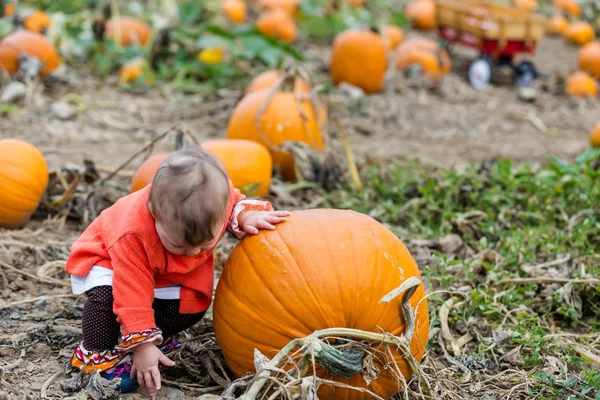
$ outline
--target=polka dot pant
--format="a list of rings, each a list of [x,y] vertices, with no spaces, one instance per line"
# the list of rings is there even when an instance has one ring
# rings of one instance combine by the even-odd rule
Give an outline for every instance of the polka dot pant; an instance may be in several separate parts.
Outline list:
[[[83,344],[86,350],[97,351],[112,350],[117,344],[121,334],[120,325],[117,321],[117,315],[113,313],[113,305],[114,299],[111,286],[98,286],[86,292],[88,298],[84,306],[82,320]],[[155,312],[155,320],[157,327],[162,330],[164,339],[172,336],[198,323],[205,313],[189,314],[179,314],[179,300],[154,299],[153,308]]]

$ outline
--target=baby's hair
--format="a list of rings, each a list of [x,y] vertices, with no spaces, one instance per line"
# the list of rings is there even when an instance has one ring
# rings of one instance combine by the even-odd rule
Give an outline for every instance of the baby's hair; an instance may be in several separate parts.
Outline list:
[[[150,193],[149,202],[154,217],[167,231],[174,240],[180,241],[182,245],[188,245],[194,247],[215,239],[215,226],[224,220],[229,198],[229,186],[227,174],[218,159],[211,154],[199,148],[191,148],[177,151],[168,156],[160,165],[153,179]]]

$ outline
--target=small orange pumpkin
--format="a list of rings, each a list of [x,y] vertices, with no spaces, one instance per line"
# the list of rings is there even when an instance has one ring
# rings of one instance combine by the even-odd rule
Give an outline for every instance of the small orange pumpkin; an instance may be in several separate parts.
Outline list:
[[[247,11],[245,2],[241,0],[225,0],[222,4],[223,11],[227,18],[231,21],[237,24],[242,24],[245,20]]]
[[[270,89],[263,89],[247,94],[235,107],[228,122],[227,135],[228,139],[245,139],[255,141],[270,149],[273,159],[273,164],[280,168],[282,176],[287,180],[295,180],[295,163],[293,157],[287,153],[276,150],[277,146],[287,141],[293,141],[304,142],[316,149],[324,149],[323,136],[316,114],[310,101],[306,99],[299,101],[295,93],[291,92],[277,91],[259,118],[260,132],[255,123],[258,113],[265,103],[270,93]]]
[[[141,58],[137,58],[129,61],[120,69],[119,74],[119,82],[125,84],[134,82],[141,78],[144,78],[144,82],[149,85],[153,80],[151,74],[147,61]]]
[[[285,11],[279,8],[275,8],[260,15],[256,22],[256,26],[259,32],[260,32],[266,36],[281,40],[287,43],[292,43],[296,40],[298,32],[297,28],[291,16]]]
[[[368,93],[377,93],[384,85],[387,66],[387,49],[381,36],[371,31],[351,29],[338,34],[333,42],[330,63],[330,73],[334,84],[345,82],[358,87]]]
[[[366,0],[350,0],[350,4],[351,6],[356,8],[357,7],[362,7],[365,3]]]
[[[578,63],[580,69],[587,72],[597,79],[600,79],[600,42],[593,42],[587,44],[583,46],[579,54],[579,58]]]
[[[0,139],[0,227],[15,228],[25,224],[39,204],[48,184],[48,168],[45,158],[37,148],[30,144],[18,139]]]
[[[43,67],[39,75],[43,77],[54,71],[60,65],[60,58],[54,46],[40,33],[26,30],[20,30],[9,35],[1,42],[2,44],[13,48],[32,57],[36,57],[43,63]]]
[[[425,30],[429,30],[435,28],[435,18],[436,6],[434,1],[430,0],[414,0],[406,7],[405,14],[415,28]]]
[[[259,0],[259,7],[264,10],[271,10],[278,9],[282,10],[286,12],[291,16],[296,16],[298,12],[299,0]]]
[[[572,17],[581,17],[581,8],[577,1],[573,0],[553,0],[554,5],[558,11],[565,13]]]
[[[168,157],[170,153],[158,153],[147,158],[138,168],[132,177],[130,191],[132,193],[142,189],[152,182],[152,180],[161,163]]]
[[[122,46],[136,45],[143,46],[147,43],[150,38],[151,32],[149,27],[143,22],[131,17],[120,17],[117,19],[111,19],[106,22],[106,37],[117,42],[117,34],[121,35],[120,36],[119,44]]]
[[[513,0],[513,4],[516,9],[521,10],[526,12],[530,12],[534,10],[534,9],[538,7],[538,3],[537,0]]]
[[[589,138],[590,144],[593,148],[600,148],[600,120],[594,127],[590,134]]]
[[[10,3],[4,6],[3,12],[2,16],[13,16],[15,13],[15,8],[14,4]]]
[[[19,52],[20,51],[9,45],[0,43],[0,68],[6,70],[9,74],[13,74],[17,72],[19,68]]]
[[[413,38],[402,43],[396,50],[397,56],[397,69],[405,69],[415,65],[419,65],[424,73],[432,82],[436,83],[442,80],[451,71],[451,60],[446,50],[441,47],[438,43],[432,40],[424,38]]]
[[[592,77],[586,73],[582,71],[577,71],[570,76],[567,81],[565,89],[566,93],[571,96],[578,97],[596,97],[598,94],[598,89],[596,81]]]
[[[399,27],[390,25],[384,28],[384,36],[389,49],[391,50],[397,47],[401,43],[404,38],[404,34],[403,30]]]
[[[254,348],[271,358],[292,340],[305,337],[317,331],[329,328],[347,328],[370,332],[387,332],[398,336],[407,329],[401,314],[401,295],[387,304],[379,301],[411,277],[421,277],[417,264],[404,244],[391,232],[371,217],[351,211],[317,209],[292,212],[291,216],[274,231],[263,230],[259,234],[245,238],[234,250],[226,263],[216,289],[214,307],[214,321],[216,338],[231,371],[238,376],[255,373]],[[343,385],[368,389],[383,399],[391,399],[402,387],[394,373],[395,368],[385,365],[379,356],[374,356],[376,378],[368,385],[360,372],[345,380],[318,366],[316,373],[324,379],[316,397],[326,399],[362,400],[373,397],[363,392],[344,388]],[[420,285],[410,300],[411,307],[416,308],[415,332],[410,345],[411,354],[419,361],[424,356],[429,330],[429,318],[424,288]],[[407,382],[415,374],[396,346],[373,345],[376,350],[370,354],[391,354]],[[325,381],[334,381],[341,386],[331,386]]]
[[[549,20],[546,28],[546,32],[550,35],[561,35],[565,33],[568,28],[569,24],[567,19],[561,15],[555,15]]]
[[[221,139],[223,140],[212,140],[202,143],[202,148],[216,156],[223,165],[235,188],[244,189],[244,193],[249,196],[264,197],[268,195],[271,180],[272,170],[272,158],[270,153],[264,146],[253,141],[247,140]]]
[[[259,74],[253,79],[249,85],[246,90],[246,94],[267,88],[271,88],[275,86],[279,80],[281,76],[281,71],[277,70],[268,70]],[[310,90],[308,86],[304,80],[300,77],[296,77],[294,85],[294,90],[303,92],[308,93]]]
[[[595,39],[595,33],[592,27],[589,23],[582,21],[577,21],[570,24],[565,33],[566,39],[577,45],[584,45],[591,42]]]
[[[50,26],[52,22],[48,14],[38,10],[33,10],[30,14],[24,17],[23,21],[23,25],[25,29],[32,31],[41,33],[45,33]]]

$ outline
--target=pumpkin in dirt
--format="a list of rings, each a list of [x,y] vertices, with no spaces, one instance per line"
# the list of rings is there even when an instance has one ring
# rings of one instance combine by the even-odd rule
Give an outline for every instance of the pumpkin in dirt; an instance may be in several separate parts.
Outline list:
[[[147,158],[138,168],[132,177],[130,191],[132,193],[142,189],[146,186],[151,183],[153,178],[161,163],[168,157],[170,153],[158,153]]]
[[[284,11],[291,16],[296,16],[298,12],[299,0],[259,0],[259,7],[264,10],[270,10],[279,9]]]
[[[587,72],[595,78],[600,80],[600,42],[593,42],[587,44],[583,46],[579,54],[578,64],[580,69]]]
[[[37,148],[30,144],[18,139],[0,139],[0,227],[9,228],[15,228],[25,224],[39,204],[48,184],[48,168],[45,158]]]
[[[295,92],[277,91],[266,105],[271,89],[263,89],[248,94],[236,106],[228,122],[227,135],[228,139],[245,139],[257,142],[265,146],[271,151],[274,166],[278,166],[285,180],[294,180],[296,176],[294,159],[291,155],[276,148],[281,144],[288,141],[296,141],[305,143],[316,150],[324,148],[323,136],[319,122],[312,104],[308,99],[298,99]],[[258,122],[259,130],[256,123],[258,117]]]
[[[231,21],[237,24],[241,24],[246,20],[246,16],[247,10],[245,1],[239,0],[225,0],[222,4],[223,11],[227,18]]]
[[[596,81],[592,77],[583,71],[579,71],[572,74],[568,79],[565,88],[566,93],[571,96],[578,97],[594,97],[598,96],[598,89]]]
[[[133,59],[125,64],[119,71],[119,82],[124,84],[129,83],[135,82],[143,78],[143,81],[147,84],[152,83],[153,79],[147,62],[143,59]]]
[[[230,369],[238,376],[244,376],[247,372],[254,373],[254,348],[271,359],[282,348],[294,339],[306,337],[316,331],[329,328],[351,328],[368,332],[387,332],[400,336],[405,330],[405,323],[400,313],[401,295],[389,303],[380,303],[381,299],[411,277],[421,277],[415,261],[403,243],[392,233],[371,217],[351,211],[315,209],[295,212],[274,231],[263,231],[240,242],[227,261],[215,292],[214,321],[216,338]],[[360,372],[344,380],[318,366],[317,373],[323,378],[357,387],[366,388],[384,399],[389,399],[403,387],[393,375],[394,368],[380,364],[381,360],[375,357],[380,375],[368,386]],[[411,307],[416,308],[415,333],[410,344],[411,353],[418,361],[423,357],[429,331],[427,301],[421,284],[410,300]],[[335,388],[323,383],[317,395],[322,399],[366,399],[371,397],[364,393],[339,387]],[[383,352],[390,350],[404,378],[409,380],[413,372],[397,347],[378,347]]]
[[[440,82],[451,71],[451,61],[447,51],[436,42],[432,40],[424,38],[414,38],[404,42],[396,49],[397,57],[397,69],[405,69],[417,65],[421,68],[421,72],[430,79],[434,83]]]
[[[529,12],[533,11],[534,9],[538,7],[538,3],[537,0],[513,0],[512,2],[515,8],[522,11]]]
[[[106,22],[106,37],[118,43],[122,46],[136,45],[143,46],[147,43],[150,38],[151,32],[149,27],[143,22],[131,17],[120,17],[111,19]]]
[[[433,29],[435,26],[435,19],[436,5],[433,0],[413,0],[406,8],[405,13],[407,17],[411,22],[412,26],[418,29],[427,30]]]
[[[572,17],[581,17],[581,8],[577,1],[573,0],[553,0],[553,4],[558,11],[565,13]]]
[[[600,120],[594,127],[590,134],[589,138],[590,144],[593,148],[600,148]]]
[[[254,197],[264,197],[268,195],[271,180],[272,170],[272,158],[268,150],[262,145],[250,140],[224,140],[213,140],[207,141],[201,144],[202,148],[216,156],[223,165],[230,179],[235,187],[243,190],[246,195]]]
[[[281,76],[281,71],[277,70],[268,70],[259,74],[253,79],[249,85],[246,90],[246,94],[267,88],[271,88],[275,86],[279,80]],[[303,79],[297,76],[294,82],[294,90],[308,93],[311,89],[309,87]]]
[[[397,47],[401,43],[404,38],[404,34],[403,30],[399,27],[390,25],[385,27],[383,32],[383,36],[384,36],[389,49],[391,50]]]
[[[256,22],[256,29],[264,35],[272,38],[281,40],[287,43],[292,43],[296,40],[298,32],[297,28],[291,16],[284,10],[278,8],[267,11],[260,15]]]
[[[40,76],[46,76],[55,70],[60,65],[60,58],[54,46],[40,33],[24,30],[20,30],[5,37],[1,44],[4,45],[9,46],[19,51],[19,52],[38,59],[42,62],[43,66],[40,72]]]
[[[332,46],[330,65],[330,73],[334,84],[345,82],[358,87],[367,93],[375,93],[381,90],[384,84],[387,66],[387,48],[381,36],[369,30],[352,30],[342,32],[336,36]]]
[[[51,24],[51,20],[48,14],[38,10],[34,10],[24,17],[23,21],[23,25],[25,29],[32,31],[41,33],[45,33]]]
[[[0,43],[0,69],[4,70],[10,74],[13,74],[17,72],[19,68],[19,50],[9,45],[4,44]]]
[[[561,35],[565,33],[568,28],[569,24],[567,19],[561,15],[555,15],[548,21],[546,29],[546,33],[550,35]]]
[[[584,45],[591,42],[595,39],[595,34],[594,30],[591,25],[586,22],[582,21],[577,21],[570,24],[564,34],[566,39],[577,45]]]

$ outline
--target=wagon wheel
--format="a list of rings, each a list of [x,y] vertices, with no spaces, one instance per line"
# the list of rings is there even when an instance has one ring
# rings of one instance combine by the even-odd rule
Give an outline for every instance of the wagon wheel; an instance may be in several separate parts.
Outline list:
[[[515,74],[515,84],[518,86],[530,86],[533,82],[539,75],[533,63],[529,61],[522,61],[514,66]]]
[[[469,82],[474,89],[478,90],[482,90],[488,87],[492,79],[493,75],[493,64],[489,56],[485,55],[481,55],[471,63],[468,72],[468,76]]]

